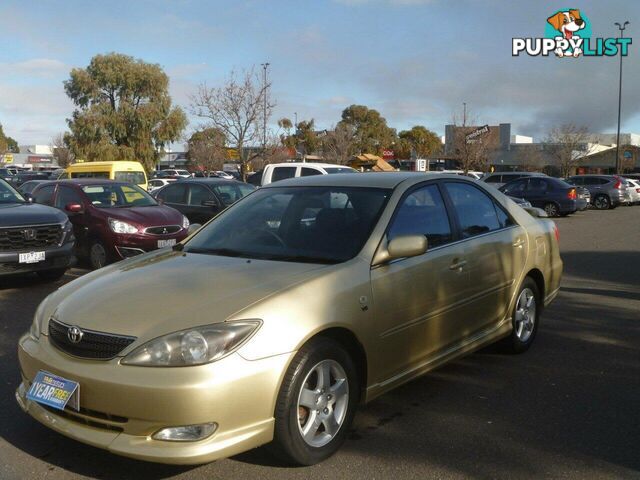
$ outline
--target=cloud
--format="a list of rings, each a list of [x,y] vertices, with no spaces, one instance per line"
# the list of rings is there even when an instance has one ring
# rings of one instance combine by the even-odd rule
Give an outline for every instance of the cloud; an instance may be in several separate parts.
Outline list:
[[[43,58],[37,58],[24,61],[9,63],[0,63],[0,68],[5,76],[10,75],[23,75],[47,78],[56,77],[64,74],[65,75],[70,71],[70,67],[63,62],[55,59]]]
[[[358,6],[374,4],[385,4],[395,6],[414,6],[434,3],[438,0],[333,0],[337,3],[349,6]]]

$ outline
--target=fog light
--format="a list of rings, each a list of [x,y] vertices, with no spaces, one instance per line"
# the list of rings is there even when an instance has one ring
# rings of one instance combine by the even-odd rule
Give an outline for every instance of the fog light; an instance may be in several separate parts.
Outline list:
[[[210,436],[217,430],[217,423],[207,423],[205,424],[193,425],[165,428],[155,433],[152,437],[154,440],[188,442],[201,440]]]

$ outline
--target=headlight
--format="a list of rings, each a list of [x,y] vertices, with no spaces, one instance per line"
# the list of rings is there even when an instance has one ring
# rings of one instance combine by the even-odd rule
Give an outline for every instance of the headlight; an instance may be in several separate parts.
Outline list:
[[[189,366],[205,364],[218,360],[231,353],[237,348],[257,330],[261,322],[257,320],[249,320],[215,324],[208,326],[198,327],[169,334],[152,340],[134,350],[122,360],[121,364],[144,366]]]
[[[190,225],[190,223],[187,217],[185,216],[183,216],[183,221],[182,225],[183,229],[188,229]]]
[[[110,228],[116,233],[123,234],[133,234],[138,232],[138,228],[126,222],[110,218],[108,220]]]
[[[66,233],[72,230],[72,223],[70,222],[68,218],[64,221],[64,222],[62,226],[63,231]]]

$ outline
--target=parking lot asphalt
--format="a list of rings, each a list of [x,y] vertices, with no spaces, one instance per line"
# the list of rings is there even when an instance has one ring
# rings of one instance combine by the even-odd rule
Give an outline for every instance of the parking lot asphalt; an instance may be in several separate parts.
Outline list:
[[[640,207],[620,207],[611,211],[587,211],[557,220],[565,272],[559,297],[545,312],[535,345],[524,355],[507,356],[488,349],[463,358],[391,392],[359,410],[349,439],[337,454],[320,465],[304,468],[285,468],[261,449],[199,467],[173,467],[130,460],[72,441],[38,424],[19,409],[13,395],[19,379],[16,346],[19,336],[28,329],[37,305],[50,291],[86,272],[76,268],[55,284],[41,283],[34,276],[0,281],[0,479],[48,478],[163,479],[167,478],[212,479],[217,478],[304,479],[469,478],[640,478]]]

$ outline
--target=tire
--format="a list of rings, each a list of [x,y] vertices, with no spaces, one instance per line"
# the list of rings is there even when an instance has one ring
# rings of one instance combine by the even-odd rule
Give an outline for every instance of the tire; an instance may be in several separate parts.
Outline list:
[[[274,440],[270,447],[272,452],[287,463],[298,465],[312,465],[318,463],[334,454],[343,443],[349,431],[359,399],[360,388],[356,368],[350,356],[342,346],[329,339],[319,338],[310,342],[299,351],[286,372],[276,403]]]
[[[95,270],[103,267],[110,263],[110,260],[108,252],[103,243],[99,240],[93,240],[89,246],[89,262],[92,269]]]
[[[549,217],[555,217],[559,215],[559,210],[558,206],[554,203],[551,203],[551,202],[544,205],[544,209],[545,211]]]
[[[606,195],[597,195],[594,200],[594,207],[599,210],[606,210],[611,208],[611,202],[608,196]]]
[[[63,269],[44,270],[36,272],[40,279],[44,281],[51,282],[56,281],[63,277],[66,272],[67,268],[61,268]]]
[[[537,286],[534,280],[530,277],[526,277],[520,288],[516,297],[516,301],[512,313],[512,330],[510,335],[501,341],[502,350],[508,353],[517,354],[522,353],[529,349],[534,340],[537,333],[539,323],[542,304]]]

